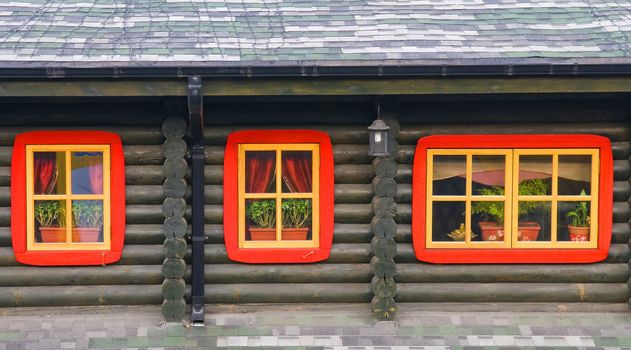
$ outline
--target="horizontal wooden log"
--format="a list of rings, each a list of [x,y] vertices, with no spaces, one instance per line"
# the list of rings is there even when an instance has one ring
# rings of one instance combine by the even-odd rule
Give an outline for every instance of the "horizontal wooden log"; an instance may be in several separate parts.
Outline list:
[[[126,224],[155,224],[164,222],[164,217],[162,213],[161,205],[126,205]],[[1,218],[0,221],[1,224]]]
[[[141,224],[139,225],[127,225],[125,235],[125,245],[152,244],[163,244],[165,237],[162,224]]]
[[[162,185],[135,185],[133,186],[126,186],[126,192],[125,196],[127,205],[140,204],[144,204],[157,205],[162,203],[165,198]]]
[[[373,210],[371,204],[335,204],[335,223],[369,223],[373,216]]]
[[[628,159],[631,155],[631,144],[628,140],[626,141],[621,141],[611,142],[612,152],[614,160],[615,159]]]
[[[153,145],[163,143],[164,139],[160,128],[152,126],[144,126],[140,127],[136,126],[112,127],[98,127],[68,126],[60,127],[48,126],[45,130],[53,130],[57,129],[64,130],[97,130],[111,132],[116,134],[120,137],[123,144]],[[20,133],[32,131],[41,131],[42,127],[3,127],[0,131],[0,146],[9,146],[13,145],[15,136]]]
[[[158,305],[162,304],[161,285],[94,285],[92,286],[39,286],[17,287],[0,287],[0,307],[47,306],[59,307],[64,306],[85,306],[108,305]]]
[[[505,124],[464,124],[450,125],[406,124],[402,125],[401,130],[397,138],[401,144],[415,145],[419,138],[432,135],[449,134],[509,134],[513,133],[536,134],[565,134],[569,133],[588,134],[595,134],[605,136],[616,142],[628,142],[630,138],[629,125],[624,123],[541,123],[537,124],[529,123],[520,123],[518,129],[514,128],[507,128]]]
[[[303,130],[320,130],[326,132],[329,136],[333,144],[366,144],[368,141],[368,131],[365,125],[352,126],[304,125],[298,125],[294,126],[288,125],[282,125],[280,126],[274,126],[274,129]],[[213,126],[204,128],[204,135],[205,143],[209,145],[225,145],[229,133],[241,130],[254,130],[258,129],[265,130],[269,130],[269,126],[255,126],[250,125],[242,127]]]
[[[629,267],[623,263],[611,264],[607,263],[587,264],[573,264],[565,265],[557,264],[517,265],[440,265],[417,262],[415,263],[405,263],[397,264],[397,274],[394,279],[399,283],[524,283],[626,283],[629,277]]]
[[[370,184],[374,177],[375,176],[373,166],[369,164],[336,164],[334,169],[335,173],[335,184]]]
[[[291,265],[265,265],[243,264],[212,264],[206,265],[204,271],[206,284],[254,283],[368,283],[373,275],[368,264],[363,263],[355,264],[340,264],[318,263],[319,264]],[[187,281],[190,277],[190,267],[187,276]]]
[[[8,207],[10,206],[11,198],[11,194],[10,187],[0,187],[0,206],[4,206]]]
[[[628,202],[624,201],[626,202],[617,202],[613,203],[613,209],[612,207],[613,217],[613,222],[619,223],[623,223],[628,222],[631,218],[631,208]]]
[[[615,181],[613,187],[613,200],[617,202],[628,201],[631,196],[631,183],[628,181]]]
[[[125,161],[125,165],[162,165],[164,162],[164,157],[162,153],[162,145],[127,145],[123,147]]]
[[[121,260],[111,265],[117,266],[122,265],[161,265],[165,257],[161,243],[160,245],[125,245],[122,255]],[[20,264],[15,261],[15,257],[12,248],[8,247],[0,247],[0,267],[11,266],[20,266]]]
[[[296,284],[289,283],[285,284],[207,284],[205,287],[205,303],[228,303],[233,304],[250,303],[368,303],[372,297],[369,283],[336,283]]]
[[[628,223],[614,223],[612,227],[612,243],[624,243],[628,242],[631,237],[631,228]]]
[[[622,302],[628,300],[629,287],[625,284],[619,283],[590,283],[586,284],[562,283],[493,283],[483,284],[451,283],[399,283],[396,302],[599,302],[603,303]]]
[[[397,234],[395,237],[395,241],[398,243],[412,243],[411,225],[409,224],[398,223],[397,226]]]
[[[0,285],[5,287],[14,286],[61,286],[65,285],[69,286],[74,285],[124,285],[133,284],[137,285],[156,284],[161,284],[163,280],[160,265],[137,265],[97,267],[90,266],[80,267],[48,267],[44,268],[31,266],[22,265],[13,267],[3,267],[0,271]]]
[[[631,176],[631,165],[628,160],[614,160],[613,168],[614,172],[614,180],[617,181],[628,181]]]
[[[9,167],[0,167],[0,186],[10,186],[10,182],[11,168]]]
[[[373,193],[371,185],[367,184],[346,184],[342,185],[335,185],[335,203],[344,204],[350,204],[369,203],[373,197]]]
[[[162,185],[165,179],[163,172],[163,167],[158,165],[135,165],[131,166],[125,166],[126,182],[127,185]]]
[[[629,245],[627,244],[611,244],[608,254],[607,259],[603,262],[610,263],[624,263],[628,262],[630,256]],[[396,263],[407,263],[418,262],[415,256],[413,251],[412,244],[400,243],[397,246],[397,255],[395,259]]]
[[[9,227],[0,227],[0,247],[8,247],[12,245],[11,238],[11,228]]]
[[[410,164],[398,164],[399,169],[398,170],[396,177],[395,175],[395,180],[400,184],[411,184],[412,182],[412,165]]]
[[[356,243],[354,244],[336,244],[332,246],[330,257],[324,262],[329,263],[343,263],[347,264],[356,263],[368,263],[372,254],[372,249],[369,243]],[[231,262],[228,258],[227,255],[224,244],[205,244],[205,264],[225,264]],[[190,264],[190,246],[186,257],[187,264]],[[147,246],[136,246],[139,247],[149,247]],[[0,251],[7,248],[0,248]]]

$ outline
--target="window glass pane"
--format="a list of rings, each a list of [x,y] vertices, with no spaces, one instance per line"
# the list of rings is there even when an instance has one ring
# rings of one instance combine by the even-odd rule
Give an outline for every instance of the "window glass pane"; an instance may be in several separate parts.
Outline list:
[[[312,199],[284,199],[281,204],[282,216],[282,240],[308,240],[312,239],[311,235],[312,225]]]
[[[551,206],[550,202],[536,201],[520,201],[518,205],[518,216],[519,214],[518,224],[517,241],[550,241],[551,210]]]
[[[472,241],[501,241],[505,240],[505,229],[504,225],[505,219],[505,213],[504,202],[500,201],[473,201],[471,206],[472,214],[472,223],[473,231],[476,237],[472,237]]]
[[[33,174],[34,182],[34,194],[66,194],[65,160],[65,152],[34,152]]]
[[[272,193],[276,192],[275,178],[276,160],[276,151],[247,151],[245,154],[245,169],[245,193]]]
[[[439,155],[435,155],[433,159],[433,195],[465,195],[466,191],[466,156]]]
[[[586,201],[558,201],[558,208],[557,233],[557,241],[590,241],[590,202]]]
[[[283,151],[281,155],[282,157],[282,191],[285,193],[308,193],[312,192],[312,151]]]
[[[558,191],[559,195],[580,195],[583,190],[588,196],[591,192],[591,169],[592,159],[591,155],[559,155],[559,170]]]
[[[518,189],[519,195],[535,196],[544,195],[551,195],[552,158],[552,155],[521,155],[519,158],[519,185]]]
[[[66,200],[60,200],[52,201],[44,200],[36,200],[34,204],[34,212],[35,242],[42,243],[66,243],[66,233],[65,229],[66,225]]]
[[[272,240],[276,240],[276,200],[272,199],[251,199],[246,201],[246,240],[251,241]]]
[[[504,195],[505,187],[505,155],[472,155],[472,195]]]
[[[71,152],[71,165],[72,171],[71,175],[72,193],[75,194],[103,194],[103,152]]]
[[[432,240],[436,242],[443,241],[451,242],[456,241],[465,241],[465,202],[438,202],[436,201],[432,203]]]
[[[100,200],[72,200],[72,238],[73,242],[103,242],[103,222],[104,218],[103,213],[103,202]]]

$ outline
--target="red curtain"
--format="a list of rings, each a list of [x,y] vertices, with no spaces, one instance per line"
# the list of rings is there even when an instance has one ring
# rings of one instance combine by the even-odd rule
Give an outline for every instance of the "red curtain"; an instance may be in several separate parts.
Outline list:
[[[284,152],[282,158],[282,166],[283,180],[291,192],[306,193],[312,191],[312,162],[310,153],[306,152]]]
[[[246,161],[246,193],[267,193],[274,177],[275,163],[275,152],[247,152]]]
[[[35,194],[48,194],[52,193],[55,185],[57,176],[56,161],[56,154],[51,152],[39,152],[34,155],[34,168],[35,190]]]

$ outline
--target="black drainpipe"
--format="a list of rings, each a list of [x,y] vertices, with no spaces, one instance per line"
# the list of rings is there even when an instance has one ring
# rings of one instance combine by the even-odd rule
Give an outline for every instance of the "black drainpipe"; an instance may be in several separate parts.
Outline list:
[[[200,76],[190,76],[188,79],[188,100],[189,120],[192,152],[191,156],[192,168],[192,261],[192,271],[191,282],[192,288],[191,297],[192,301],[191,320],[193,326],[204,327],[204,245],[205,241],[204,224],[204,162],[205,158],[203,129],[204,125],[203,116],[203,108],[202,81]]]

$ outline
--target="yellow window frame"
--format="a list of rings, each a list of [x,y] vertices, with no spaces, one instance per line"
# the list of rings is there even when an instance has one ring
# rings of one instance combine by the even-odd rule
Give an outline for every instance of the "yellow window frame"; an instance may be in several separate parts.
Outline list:
[[[486,248],[490,249],[503,248],[596,248],[598,243],[598,213],[599,153],[598,149],[585,148],[561,149],[431,149],[427,150],[427,156],[426,211],[425,215],[426,225],[426,248]],[[522,196],[518,194],[519,159],[520,155],[543,155],[552,156],[553,160],[551,177],[552,183],[551,196]],[[505,196],[489,196],[473,195],[472,190],[472,181],[473,157],[479,155],[496,155],[505,157]],[[503,201],[505,210],[504,233],[504,241],[472,241],[471,215],[471,204],[475,201]],[[558,195],[558,160],[560,155],[591,155],[591,190],[589,195]],[[590,240],[585,242],[557,241],[558,223],[558,201],[585,201],[590,203]],[[550,241],[518,241],[518,205],[519,201],[547,201],[551,203]],[[448,201],[465,202],[465,241],[434,241],[432,234],[433,208],[434,202],[446,202]],[[450,195],[446,196],[433,194],[434,156],[466,156],[466,190],[464,195]]]
[[[27,231],[27,249],[31,251],[46,250],[110,250],[111,246],[110,193],[110,145],[26,145],[26,165]],[[66,243],[51,243],[35,242],[35,225],[34,208],[36,200],[65,200],[66,210]],[[103,152],[103,194],[72,194],[71,152]],[[65,180],[66,194],[34,194],[34,156],[35,152],[65,152]],[[103,200],[103,242],[72,242],[72,200]]]
[[[319,247],[320,222],[319,217],[319,185],[320,161],[319,144],[295,144],[239,144],[238,150],[238,248],[314,248]],[[246,212],[245,203],[247,199],[274,199],[276,203],[276,241],[246,241]],[[276,155],[275,168],[275,193],[245,193],[245,172],[246,168],[245,155],[246,151],[275,151]],[[310,151],[312,155],[312,193],[282,193],[282,151]],[[300,240],[294,241],[282,240],[282,213],[281,206],[282,200],[290,198],[312,199],[312,224],[311,228],[312,236],[311,240]]]

